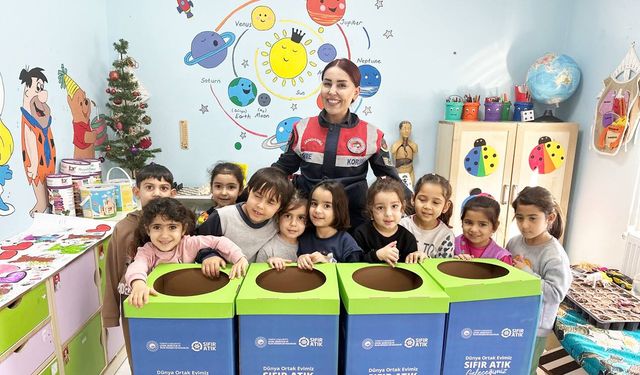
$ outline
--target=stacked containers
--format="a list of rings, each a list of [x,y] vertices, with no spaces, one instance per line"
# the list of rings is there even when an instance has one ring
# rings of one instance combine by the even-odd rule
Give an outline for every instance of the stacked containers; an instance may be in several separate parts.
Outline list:
[[[62,159],[60,163],[60,173],[71,175],[72,181],[75,208],[76,216],[83,216],[82,211],[80,189],[81,187],[91,183],[91,167],[89,162],[78,159]]]
[[[113,167],[107,172],[106,181],[107,183],[115,186],[115,194],[117,210],[126,212],[134,210],[138,207],[133,192],[133,190],[135,183],[123,169],[118,167]],[[122,172],[126,178],[114,179],[111,178],[111,174],[114,170],[118,170]]]
[[[446,314],[449,310],[449,298],[429,275],[417,264],[409,264],[399,263],[394,269],[386,265],[352,264],[337,264],[341,298],[343,304],[341,324],[341,373],[350,374],[383,374],[387,373],[440,374]]]
[[[239,361],[241,374],[337,374],[338,348],[339,294],[335,265],[331,264],[316,264],[313,271],[305,271],[291,265],[283,271],[271,270],[266,263],[256,263],[251,265],[236,299],[236,306],[239,319]]]
[[[98,184],[102,183],[101,167],[101,163],[99,159],[80,159],[89,163],[88,172],[90,177],[89,178],[91,184]]]
[[[536,334],[541,298],[541,282],[539,278],[517,269],[495,259],[477,259],[470,261],[443,259],[428,259],[422,265],[451,299],[447,319],[445,344],[442,369],[444,374],[485,373],[516,374],[525,374],[529,372]]]
[[[202,275],[200,264],[161,264],[148,276],[147,285],[153,286],[160,295],[150,297],[149,303],[140,309],[134,308],[127,300],[124,304],[125,315],[129,320],[133,367],[133,374],[165,374],[174,373],[177,367],[182,373],[197,374],[236,374],[236,346],[234,332],[234,318],[235,314],[234,301],[241,279],[228,279],[230,267],[223,269],[219,278],[211,279]]]

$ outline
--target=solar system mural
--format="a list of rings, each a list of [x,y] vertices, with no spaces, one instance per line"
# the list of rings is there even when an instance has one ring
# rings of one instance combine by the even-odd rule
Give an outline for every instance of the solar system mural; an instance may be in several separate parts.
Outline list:
[[[195,69],[206,70],[208,75],[214,77],[209,84],[211,102],[202,104],[202,114],[208,113],[210,104],[225,114],[229,121],[224,131],[237,130],[238,138],[234,148],[240,151],[245,137],[259,137],[262,148],[272,150],[285,150],[293,125],[302,117],[314,115],[323,107],[320,99],[321,73],[326,64],[337,58],[344,57],[350,59],[359,66],[362,77],[360,98],[352,104],[351,111],[366,119],[373,111],[367,100],[383,89],[381,60],[375,57],[375,43],[393,37],[392,30],[376,29],[373,35],[367,27],[366,20],[351,12],[347,0],[309,0],[300,2],[251,0],[240,4],[227,14],[215,15],[213,29],[199,32],[185,45],[184,64]],[[383,15],[383,0],[377,0],[367,4]]]

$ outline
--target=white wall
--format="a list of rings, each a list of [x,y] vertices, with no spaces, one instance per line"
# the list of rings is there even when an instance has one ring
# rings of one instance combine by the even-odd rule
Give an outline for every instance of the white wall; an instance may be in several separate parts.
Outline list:
[[[29,213],[35,202],[33,190],[27,183],[21,155],[20,121],[24,87],[18,78],[21,70],[27,66],[43,68],[48,81],[45,87],[49,95],[48,104],[51,108],[52,122],[51,129],[56,147],[58,160],[73,156],[71,113],[66,99],[67,93],[58,83],[57,71],[63,63],[70,75],[86,92],[88,97],[99,103],[104,103],[105,78],[108,72],[106,64],[109,59],[106,31],[105,1],[32,1],[23,2],[12,7],[5,5],[0,13],[0,44],[2,51],[0,70],[4,84],[4,108],[1,117],[13,136],[14,150],[8,165],[13,172],[13,177],[5,183],[2,199],[15,207],[15,213],[0,218],[0,240],[25,229],[32,223]]]
[[[628,152],[621,151],[616,157],[598,155],[588,147],[592,140],[590,130],[597,102],[596,97],[603,86],[602,81],[613,72],[625,55],[633,40],[640,42],[640,26],[637,21],[640,4],[630,0],[624,0],[613,3],[590,0],[577,2],[570,13],[572,22],[565,52],[576,60],[581,67],[583,79],[581,86],[572,101],[575,105],[571,111],[570,119],[581,124],[580,145],[575,169],[571,203],[568,216],[569,228],[566,238],[567,249],[573,262],[584,261],[596,262],[611,267],[620,267],[623,261],[624,243],[621,235],[626,229],[635,176],[639,165],[640,145],[630,145]]]

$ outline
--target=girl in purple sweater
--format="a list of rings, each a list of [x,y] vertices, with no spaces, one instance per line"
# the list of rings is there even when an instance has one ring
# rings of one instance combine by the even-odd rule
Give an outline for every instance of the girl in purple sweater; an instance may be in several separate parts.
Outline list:
[[[454,254],[456,258],[468,260],[474,258],[493,258],[501,260],[509,265],[513,265],[512,256],[508,251],[498,245],[491,238],[498,228],[499,224],[500,207],[498,202],[490,195],[486,193],[482,193],[479,189],[473,189],[470,196],[463,201],[462,214],[462,224],[463,234],[455,238],[455,245]]]
[[[190,236],[185,234],[192,232],[195,221],[195,215],[174,198],[157,198],[148,203],[144,208],[139,224],[134,243],[144,245],[138,248],[133,262],[128,266],[125,276],[126,281],[132,290],[129,300],[130,304],[138,308],[147,303],[150,295],[157,295],[156,291],[146,283],[147,274],[159,264],[166,263],[193,263],[200,248],[215,248],[225,260],[234,264],[230,273],[229,278],[244,276],[248,263],[240,248],[230,240],[225,237],[209,236]]]

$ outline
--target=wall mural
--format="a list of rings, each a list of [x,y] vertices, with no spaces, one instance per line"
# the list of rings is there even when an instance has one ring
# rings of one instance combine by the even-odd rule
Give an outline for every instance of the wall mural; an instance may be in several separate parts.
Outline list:
[[[15,210],[14,206],[3,199],[2,195],[4,191],[4,187],[7,182],[12,179],[13,173],[8,164],[13,152],[14,147],[14,143],[12,135],[2,120],[2,114],[4,106],[4,88],[2,76],[0,73],[0,216],[7,216],[12,214]]]
[[[67,102],[70,108],[72,116],[74,154],[74,159],[89,159],[95,157],[94,145],[96,142],[96,133],[90,124],[91,107],[91,102],[87,97],[85,92],[67,73],[67,69],[62,65],[58,72],[58,81],[62,89],[66,89],[67,95]]]
[[[208,84],[215,104],[238,130],[238,138],[234,145],[237,150],[242,149],[242,141],[248,136],[262,138],[262,148],[272,150],[284,150],[294,123],[300,119],[296,110],[310,115],[308,104],[321,109],[320,90],[320,74],[325,65],[337,57],[347,57],[359,66],[362,75],[360,99],[351,107],[355,114],[363,107],[360,117],[372,114],[372,106],[362,104],[380,90],[382,81],[379,67],[382,60],[375,58],[360,58],[359,54],[370,55],[375,41],[371,38],[365,22],[348,13],[347,0],[307,0],[305,8],[299,1],[293,6],[288,2],[271,2],[267,5],[254,5],[258,0],[252,0],[243,3],[222,17],[215,28],[197,33],[190,42],[190,48],[183,58],[184,63],[208,74],[200,80],[202,84]],[[386,30],[377,37],[389,39],[393,37],[392,30]],[[203,115],[211,110],[206,102],[198,105]],[[383,12],[383,0],[378,0],[370,5]],[[363,47],[364,51],[354,51],[350,39],[357,39],[358,43],[352,44]],[[282,114],[287,112],[291,112],[290,116]]]
[[[33,217],[34,213],[44,213],[49,205],[45,181],[46,176],[55,172],[56,158],[56,151],[51,128],[52,119],[49,107],[47,103],[48,95],[45,85],[48,81],[41,67],[22,69],[19,75],[19,79],[24,86],[23,105],[20,109],[22,113],[21,126],[21,141],[23,162],[28,183],[32,186],[37,201],[29,214]]]

